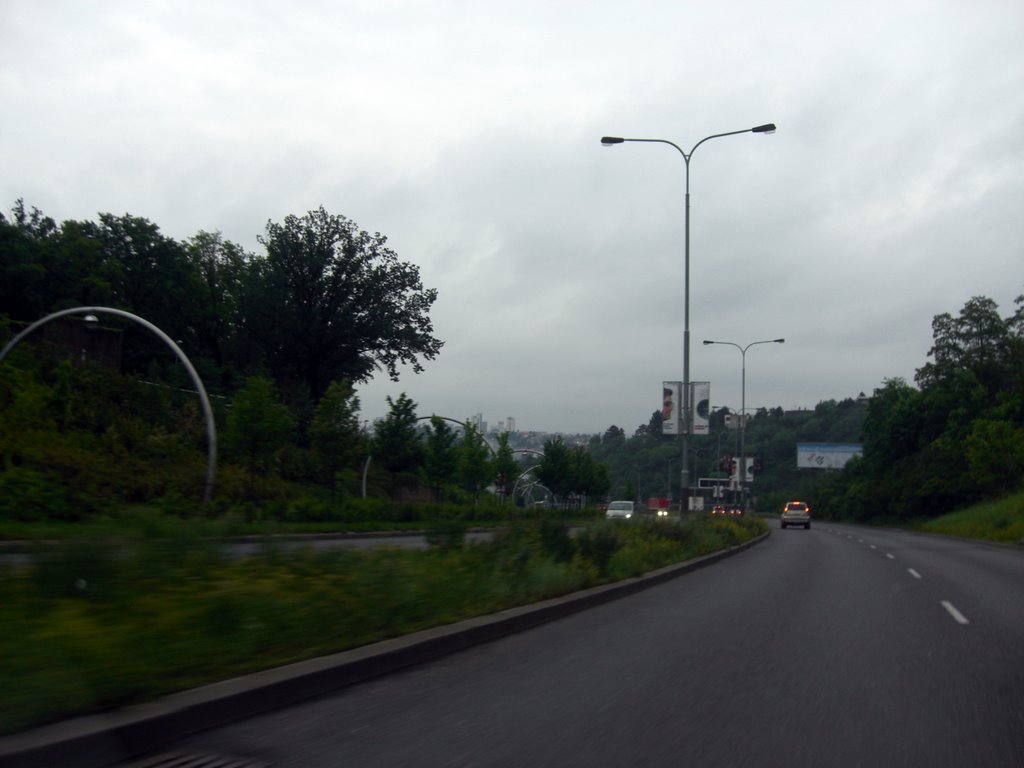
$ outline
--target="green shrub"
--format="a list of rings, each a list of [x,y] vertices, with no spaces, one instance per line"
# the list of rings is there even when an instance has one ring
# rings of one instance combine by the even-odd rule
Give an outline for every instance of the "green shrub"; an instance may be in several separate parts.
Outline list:
[[[566,562],[571,560],[577,551],[577,547],[569,533],[568,526],[559,521],[551,520],[544,520],[540,523],[539,530],[540,541],[544,553],[556,562]]]
[[[67,520],[78,519],[69,493],[60,478],[53,473],[40,471],[27,467],[13,467],[0,473],[0,519],[5,520],[25,522],[38,522],[46,520]]]
[[[443,520],[430,528],[426,534],[426,540],[428,544],[444,549],[458,549],[464,546],[467,526],[462,521],[454,520]]]
[[[612,556],[621,548],[622,544],[613,525],[605,522],[596,526],[583,530],[577,537],[577,541],[581,554],[592,563],[600,577],[606,576]]]

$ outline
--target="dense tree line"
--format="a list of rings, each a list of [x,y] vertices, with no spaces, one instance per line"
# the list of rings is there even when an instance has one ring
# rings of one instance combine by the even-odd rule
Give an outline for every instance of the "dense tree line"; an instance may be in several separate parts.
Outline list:
[[[803,442],[859,443],[867,408],[867,397],[821,401],[814,409],[786,412],[782,408],[760,409],[748,415],[745,443],[747,455],[756,459],[756,464],[748,479],[753,496],[763,500],[759,509],[774,509],[779,498],[806,494],[814,475],[798,470],[796,463],[797,444]],[[678,437],[661,435],[661,411],[654,411],[649,421],[638,426],[629,437],[622,428],[613,425],[602,435],[592,436],[589,447],[595,459],[609,466],[612,496],[643,501],[653,496],[679,501],[681,449]],[[727,427],[726,418],[732,414],[728,407],[712,411],[708,435],[690,437],[691,478],[725,479],[732,473],[731,460],[740,455],[739,430]],[[727,493],[723,500],[731,500],[733,495]]]
[[[26,324],[67,306],[106,305],[139,314],[180,342],[211,391],[229,396],[216,402],[225,466],[219,485],[222,499],[281,498],[288,482],[316,485],[334,500],[359,494],[362,479],[372,496],[479,502],[487,488],[506,500],[523,473],[505,434],[492,446],[469,425],[416,414],[416,404],[403,394],[369,433],[359,425],[356,386],[381,368],[396,380],[400,363],[418,368],[441,351],[428,316],[437,292],[422,287],[417,267],[399,261],[380,234],[370,235],[322,208],[266,226],[262,254],[249,254],[217,233],[201,232],[180,243],[143,218],[102,214],[94,221],[55,221],[18,201],[8,217],[0,214],[0,332],[4,339]],[[858,520],[939,515],[980,498],[1018,490],[1024,473],[1024,296],[1007,318],[989,298],[975,297],[958,314],[933,318],[933,345],[913,384],[890,378],[872,396],[825,401],[808,411],[758,410],[747,423],[746,452],[760,458],[751,489],[768,511],[792,495],[812,500],[819,514]],[[48,356],[20,351],[21,363],[0,369],[0,494],[6,514],[50,509],[69,516],[113,499],[142,502],[191,494],[201,472],[202,420],[191,396],[141,386],[142,380],[182,383],[182,373],[149,332],[127,323],[116,331],[123,335],[123,376],[97,365],[70,365],[67,349]],[[679,497],[680,453],[678,438],[662,436],[660,410],[629,434],[615,425],[580,447],[552,438],[531,475],[559,499]],[[726,408],[712,413],[709,435],[691,438],[692,478],[726,476],[723,459],[738,452],[737,432],[725,428]],[[796,469],[798,442],[863,442],[865,454],[840,473]]]
[[[819,506],[833,516],[859,520],[878,518],[908,519],[941,515],[980,500],[1001,497],[1021,488],[1024,478],[1024,295],[1016,299],[1016,312],[1002,318],[995,301],[981,296],[970,299],[955,317],[947,313],[934,317],[931,359],[915,372],[915,386],[899,378],[887,380],[872,396],[863,429],[864,455],[840,473],[824,478],[817,493]]]
[[[502,507],[513,504],[512,489],[523,470],[505,433],[489,444],[471,425],[416,415],[416,404],[403,393],[370,433],[358,419],[359,399],[346,381],[333,382],[313,408],[305,438],[300,440],[299,414],[285,403],[273,380],[264,376],[247,377],[231,399],[214,399],[220,448],[213,505],[203,509],[199,503],[205,480],[206,432],[197,397],[193,392],[151,383],[96,362],[79,362],[61,345],[20,345],[0,367],[0,521],[83,520],[137,504],[152,505],[177,515],[216,515],[238,509],[248,518],[345,519],[344,511],[363,496],[406,503]]]
[[[505,435],[494,452],[469,425],[457,433],[439,419],[423,425],[413,402],[403,395],[369,435],[359,422],[355,387],[380,369],[397,381],[400,364],[418,370],[441,351],[428,315],[437,292],[423,287],[416,266],[399,260],[382,235],[363,232],[350,220],[319,209],[266,224],[261,254],[250,253],[216,233],[201,232],[181,243],[163,235],[154,223],[129,215],[100,214],[97,221],[56,221],[18,200],[7,217],[0,213],[0,341],[55,310],[78,306],[111,306],[143,317],[179,342],[216,398],[220,453],[219,497],[230,499],[264,499],[287,496],[283,483],[306,483],[328,490],[331,500],[360,493],[360,470],[365,468],[370,492],[398,497],[431,498],[477,501],[491,483],[507,494],[519,471]],[[0,429],[3,433],[1,485],[20,501],[5,505],[14,514],[34,516],[19,504],[29,495],[62,497],[51,505],[59,517],[86,514],[112,501],[142,501],[193,494],[203,434],[193,395],[145,385],[186,384],[163,344],[143,327],[103,318],[122,342],[121,373],[80,361],[59,343],[47,348],[42,331],[16,351],[17,362],[0,377]],[[106,461],[130,455],[133,472],[125,475]],[[95,449],[95,456],[81,453],[83,444]],[[115,392],[116,409],[103,392]],[[163,458],[162,472],[150,469]]]
[[[747,422],[746,454],[759,460],[750,488],[762,511],[776,511],[788,497],[810,499],[818,514],[847,520],[906,519],[941,515],[978,500],[1002,496],[1020,488],[1024,479],[1024,297],[1017,298],[1015,313],[1003,318],[993,300],[976,296],[955,316],[945,313],[934,317],[931,359],[918,369],[913,385],[899,379],[888,379],[870,396],[823,401],[810,411],[785,412],[780,408],[757,410]],[[678,500],[681,454],[678,438],[662,436],[660,411],[656,411],[629,436],[617,425],[591,438],[590,449],[596,459],[609,465],[612,496],[642,500],[656,495]],[[690,438],[693,477],[725,477],[728,458],[739,454],[738,432],[724,428],[725,408],[712,413],[709,435]],[[800,442],[863,443],[863,456],[840,471],[797,469],[796,448]]]
[[[153,222],[130,215],[100,214],[97,221],[56,221],[18,200],[8,217],[0,213],[0,312],[14,323],[30,323],[56,310],[85,305],[108,306],[138,314],[180,342],[211,391],[232,394],[249,375],[268,375],[292,406],[310,409],[335,381],[366,382],[378,368],[397,380],[399,364],[409,364],[416,370],[439,353],[443,343],[434,337],[429,313],[437,291],[423,287],[417,266],[400,260],[381,234],[367,234],[343,216],[330,214],[321,207],[302,216],[287,216],[282,223],[269,221],[259,241],[265,252],[250,253],[216,233],[200,232],[182,242],[164,236]],[[159,341],[129,323],[124,328],[124,369],[139,372],[161,357]]]

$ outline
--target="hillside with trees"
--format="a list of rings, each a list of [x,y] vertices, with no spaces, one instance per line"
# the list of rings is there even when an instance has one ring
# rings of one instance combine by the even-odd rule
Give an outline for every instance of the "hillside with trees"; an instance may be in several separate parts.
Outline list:
[[[934,317],[931,359],[915,372],[916,387],[901,379],[888,379],[873,395],[863,427],[864,455],[836,475],[825,477],[816,490],[819,507],[835,517],[860,521],[878,519],[899,521],[939,516],[979,501],[1000,498],[1020,489],[1024,480],[1024,296],[1020,296],[1013,314],[1002,318],[994,301],[980,296],[970,299],[956,316],[945,313]]]
[[[541,457],[523,463],[509,434],[488,442],[469,425],[416,413],[416,404],[403,393],[370,431],[359,420],[358,386],[380,369],[397,381],[400,364],[418,370],[442,350],[429,317],[437,292],[422,285],[417,266],[400,260],[380,234],[367,234],[346,218],[319,209],[267,224],[258,255],[207,231],[178,242],[141,217],[100,214],[96,221],[56,221],[17,200],[9,216],[0,215],[0,342],[52,312],[79,306],[109,306],[144,317],[184,347],[211,396],[220,444],[216,497],[208,515],[240,506],[248,517],[328,519],[357,496],[420,504],[502,505],[511,498],[531,461],[530,487],[542,486],[557,504],[573,507],[610,498],[681,497],[679,438],[662,436],[659,410],[629,432],[615,425],[585,441],[545,438]],[[1003,497],[1020,488],[1024,471],[1024,296],[1006,318],[992,300],[975,296],[958,313],[934,317],[932,346],[914,381],[887,380],[870,395],[823,401],[808,410],[759,409],[747,420],[746,452],[757,459],[750,488],[760,511],[775,511],[787,497],[806,498],[819,515],[852,520],[904,520],[941,515],[982,498]],[[101,329],[87,330],[81,318],[65,317],[16,348],[0,367],[0,520],[81,519],[99,515],[113,504],[157,504],[183,515],[202,492],[206,433],[200,408],[186,372],[161,340],[142,327],[105,316]],[[691,438],[692,478],[725,478],[739,449],[737,431],[726,428],[727,409],[712,412],[709,434]],[[863,456],[840,471],[799,470],[795,447],[802,442],[863,443]],[[393,505],[382,507],[403,520],[419,514]]]
[[[330,214],[321,207],[302,216],[287,216],[282,223],[269,221],[259,241],[265,252],[250,253],[216,233],[200,232],[180,243],[163,235],[152,221],[129,215],[100,214],[97,221],[55,221],[18,200],[9,217],[0,214],[0,311],[13,324],[27,324],[59,309],[90,305],[114,307],[137,314],[163,330],[186,350],[211,393],[232,395],[249,375],[269,375],[292,408],[307,412],[335,380],[359,385],[381,369],[396,381],[401,363],[421,371],[423,361],[435,359],[444,343],[434,337],[429,313],[438,293],[422,285],[417,266],[400,260],[381,234],[367,234],[343,216]],[[143,374],[167,355],[160,342],[143,329],[127,324],[122,329],[124,371]]]
[[[968,301],[957,316],[946,313],[934,317],[931,359],[918,368],[914,386],[900,379],[886,380],[871,396],[822,401],[809,411],[784,412],[781,408],[757,410],[747,422],[746,452],[758,462],[750,486],[760,511],[775,511],[789,498],[808,499],[818,515],[835,519],[902,521],[939,516],[981,500],[1006,496],[1024,485],[1024,297],[1017,298],[1015,313],[1003,318],[993,300],[978,296]],[[678,499],[681,453],[678,438],[662,436],[659,410],[629,436],[617,425],[590,440],[593,456],[608,465],[613,497],[641,500],[654,496]],[[725,427],[726,408],[712,413],[709,435],[691,437],[694,478],[726,478],[729,458],[739,454],[738,433]],[[863,455],[839,471],[797,469],[796,444],[804,442],[863,443]]]

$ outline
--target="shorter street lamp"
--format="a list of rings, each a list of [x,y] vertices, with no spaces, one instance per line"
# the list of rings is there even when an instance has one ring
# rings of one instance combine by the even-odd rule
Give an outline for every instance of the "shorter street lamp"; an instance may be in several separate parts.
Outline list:
[[[751,347],[758,344],[778,343],[780,344],[785,342],[784,338],[769,340],[756,341],[743,346],[733,342],[708,340],[703,341],[704,346],[715,344],[732,346],[738,349],[741,354],[742,373],[741,384],[741,412],[740,435],[740,488],[742,499],[745,504],[746,463],[745,458],[745,428],[746,424],[745,405],[745,353]]]

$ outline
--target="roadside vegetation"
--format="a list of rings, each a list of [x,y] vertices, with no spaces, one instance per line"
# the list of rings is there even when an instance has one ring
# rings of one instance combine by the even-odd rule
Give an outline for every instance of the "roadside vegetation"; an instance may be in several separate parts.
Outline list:
[[[1024,492],[1019,492],[994,501],[981,503],[937,518],[921,522],[914,527],[925,532],[1014,544],[1024,545]]]
[[[19,200],[0,222],[0,344],[46,315],[71,307],[112,307],[146,318],[186,351],[211,397],[218,444],[215,488],[205,504],[208,437],[204,411],[180,362],[155,335],[122,318],[61,317],[30,335],[0,363],[0,541],[24,543],[0,565],[0,731],[149,698],[171,691],[621,579],[737,543],[765,530],[759,519],[606,522],[597,503],[610,499],[680,498],[679,438],[662,436],[660,410],[629,434],[617,425],[582,441],[552,436],[526,460],[517,455],[508,432],[487,441],[472,423],[417,413],[417,404],[403,392],[371,426],[360,418],[359,387],[377,373],[396,378],[403,365],[418,371],[442,351],[428,315],[437,292],[422,285],[417,266],[399,260],[384,239],[322,209],[268,223],[257,254],[205,231],[179,243],[141,217],[99,214],[98,221],[55,221]],[[912,385],[893,378],[871,393],[794,412],[758,407],[746,427],[746,450],[756,459],[751,486],[759,512],[773,512],[794,496],[808,501],[818,517],[1020,542],[1024,469],[1024,296],[1008,318],[988,299],[976,296],[958,314],[934,317],[934,346]],[[275,533],[426,530],[432,546],[425,552],[285,551]],[[693,477],[727,479],[738,442],[722,407],[710,415],[709,433],[692,439]],[[797,442],[861,442],[864,455],[835,473],[796,468]],[[261,538],[259,556],[224,557],[220,541],[242,535]],[[495,527],[498,535],[489,544],[463,544],[467,526]]]
[[[258,555],[226,557],[208,528],[161,517],[145,517],[116,536],[79,536],[35,548],[33,561],[0,566],[0,658],[0,732],[10,732],[52,720],[148,700],[164,694],[481,615],[629,577],[747,541],[767,530],[760,519],[595,522],[571,535],[568,526],[556,521],[520,523],[500,531],[490,543],[465,544],[459,525],[439,527],[428,550],[284,550],[276,540],[263,539]]]

